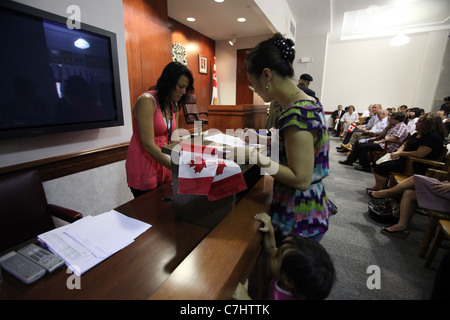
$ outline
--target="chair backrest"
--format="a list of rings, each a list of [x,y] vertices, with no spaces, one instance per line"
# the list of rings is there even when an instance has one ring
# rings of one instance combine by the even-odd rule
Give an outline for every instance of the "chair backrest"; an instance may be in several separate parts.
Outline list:
[[[198,108],[196,100],[196,96],[195,94],[191,94],[188,99],[186,103],[183,107],[186,123],[191,124],[199,120],[198,115]]]
[[[52,217],[47,211],[47,201],[42,183],[36,170],[27,172],[0,177],[0,251],[33,238],[42,233],[55,228]]]

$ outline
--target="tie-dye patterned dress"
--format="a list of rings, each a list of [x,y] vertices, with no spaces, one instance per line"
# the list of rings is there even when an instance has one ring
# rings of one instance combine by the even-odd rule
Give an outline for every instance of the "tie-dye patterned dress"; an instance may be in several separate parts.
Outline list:
[[[276,128],[279,129],[279,157],[280,164],[288,166],[285,147],[283,139],[283,130],[288,127],[294,126],[301,130],[315,131],[317,138],[314,144],[315,157],[312,182],[308,190],[301,191],[285,185],[275,180],[273,190],[272,213],[272,220],[275,230],[281,231],[283,236],[287,236],[293,233],[308,237],[314,237],[324,233],[328,230],[328,199],[322,181],[329,173],[329,136],[324,112],[320,102],[315,104],[307,100],[299,100],[282,112],[278,118]]]

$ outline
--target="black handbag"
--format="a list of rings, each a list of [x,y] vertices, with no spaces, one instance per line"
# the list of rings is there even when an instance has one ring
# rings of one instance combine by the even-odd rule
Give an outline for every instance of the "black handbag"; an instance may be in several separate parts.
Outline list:
[[[328,198],[328,202],[329,216],[330,216],[334,215],[338,213],[338,209],[336,205],[329,199]]]

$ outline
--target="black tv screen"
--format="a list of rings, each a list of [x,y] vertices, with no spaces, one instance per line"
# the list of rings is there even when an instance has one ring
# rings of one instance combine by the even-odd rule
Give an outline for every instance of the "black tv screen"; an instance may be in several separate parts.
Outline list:
[[[0,6],[0,42],[2,46],[0,53],[0,138],[27,137],[62,132],[83,130],[123,125],[123,119],[116,36],[115,33],[81,23],[75,28],[69,28],[68,17],[59,16],[11,1],[1,1]]]

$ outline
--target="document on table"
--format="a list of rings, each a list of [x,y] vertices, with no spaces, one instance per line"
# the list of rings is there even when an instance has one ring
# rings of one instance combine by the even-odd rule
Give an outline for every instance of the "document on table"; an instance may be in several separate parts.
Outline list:
[[[71,224],[49,231],[38,236],[39,241],[44,242],[52,252],[65,260],[67,265],[75,274],[80,275],[116,252],[124,248],[130,244],[141,234],[151,227],[151,225],[126,216],[114,210],[92,217],[88,216]]]
[[[258,147],[262,147],[262,145],[258,144],[246,144],[243,140],[238,137],[233,136],[221,133],[220,133],[209,136],[206,136],[202,139],[225,145],[235,147],[243,147],[247,146],[251,149]]]

